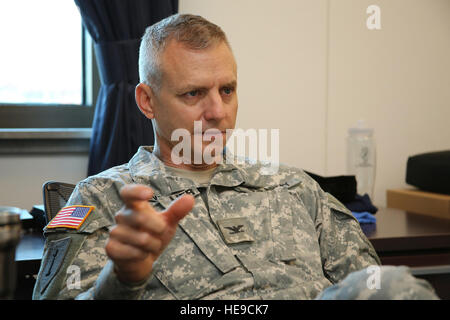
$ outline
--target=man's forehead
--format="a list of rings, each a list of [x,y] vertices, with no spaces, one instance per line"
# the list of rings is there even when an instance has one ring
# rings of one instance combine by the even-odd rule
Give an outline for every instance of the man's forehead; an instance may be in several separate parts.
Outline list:
[[[204,49],[192,49],[179,42],[172,40],[167,46],[161,57],[161,63],[160,67],[163,74],[163,79],[167,80],[169,85],[183,86],[200,85],[207,85],[207,83],[212,81],[216,82],[227,83],[236,82],[237,75],[236,64],[233,54],[225,42],[220,43]]]

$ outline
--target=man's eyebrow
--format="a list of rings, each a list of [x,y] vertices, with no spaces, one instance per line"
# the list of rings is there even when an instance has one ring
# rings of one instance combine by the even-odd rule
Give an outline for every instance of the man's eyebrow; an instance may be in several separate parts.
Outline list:
[[[238,81],[234,80],[230,82],[225,84],[226,85],[221,86],[224,87],[231,87],[236,88],[237,84],[237,82]]]
[[[206,88],[205,86],[197,85],[192,85],[188,84],[183,86],[177,90],[180,93],[184,93],[196,90],[206,90]]]
[[[186,84],[179,88],[177,91],[181,94],[192,91],[196,90],[200,90],[200,91],[204,90],[208,90],[208,88],[206,86],[190,84]],[[237,84],[237,80],[233,80],[229,82],[222,85],[221,84],[221,88],[225,87],[229,87],[236,88]]]

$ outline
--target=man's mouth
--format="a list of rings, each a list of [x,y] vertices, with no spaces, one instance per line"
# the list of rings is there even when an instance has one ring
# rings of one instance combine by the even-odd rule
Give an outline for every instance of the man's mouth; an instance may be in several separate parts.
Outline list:
[[[208,136],[221,135],[225,134],[225,131],[221,131],[217,129],[211,129],[201,132],[202,136]]]

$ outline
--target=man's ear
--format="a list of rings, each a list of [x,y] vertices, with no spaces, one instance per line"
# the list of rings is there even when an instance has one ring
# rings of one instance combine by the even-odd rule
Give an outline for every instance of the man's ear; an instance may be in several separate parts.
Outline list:
[[[144,83],[140,83],[136,86],[135,91],[135,96],[136,102],[141,112],[149,119],[153,119],[154,117],[154,107],[155,97],[153,91],[151,87]]]

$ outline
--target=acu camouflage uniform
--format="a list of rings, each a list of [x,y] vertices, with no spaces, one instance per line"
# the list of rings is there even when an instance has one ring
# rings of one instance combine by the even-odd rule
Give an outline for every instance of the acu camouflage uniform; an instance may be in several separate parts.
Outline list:
[[[281,165],[276,175],[261,175],[262,164],[221,164],[216,169],[209,184],[203,188],[191,180],[170,175],[162,162],[151,153],[151,148],[141,147],[128,164],[116,167],[80,182],[66,205],[93,205],[95,209],[78,230],[44,228],[46,242],[43,261],[33,293],[33,299],[268,299],[312,299],[322,293],[321,298],[334,298],[346,290],[344,278],[351,273],[380,263],[374,249],[362,232],[358,222],[346,208],[330,195],[322,191],[316,182],[301,170]],[[119,195],[120,188],[132,182],[150,186],[156,194],[150,203],[159,211],[165,210],[175,198],[188,191],[195,196],[195,207],[180,223],[174,238],[154,265],[152,274],[147,281],[134,284],[122,284],[114,274],[113,267],[104,250],[109,230],[114,224],[114,215],[123,205]],[[337,289],[333,284],[344,286],[343,290]]]

